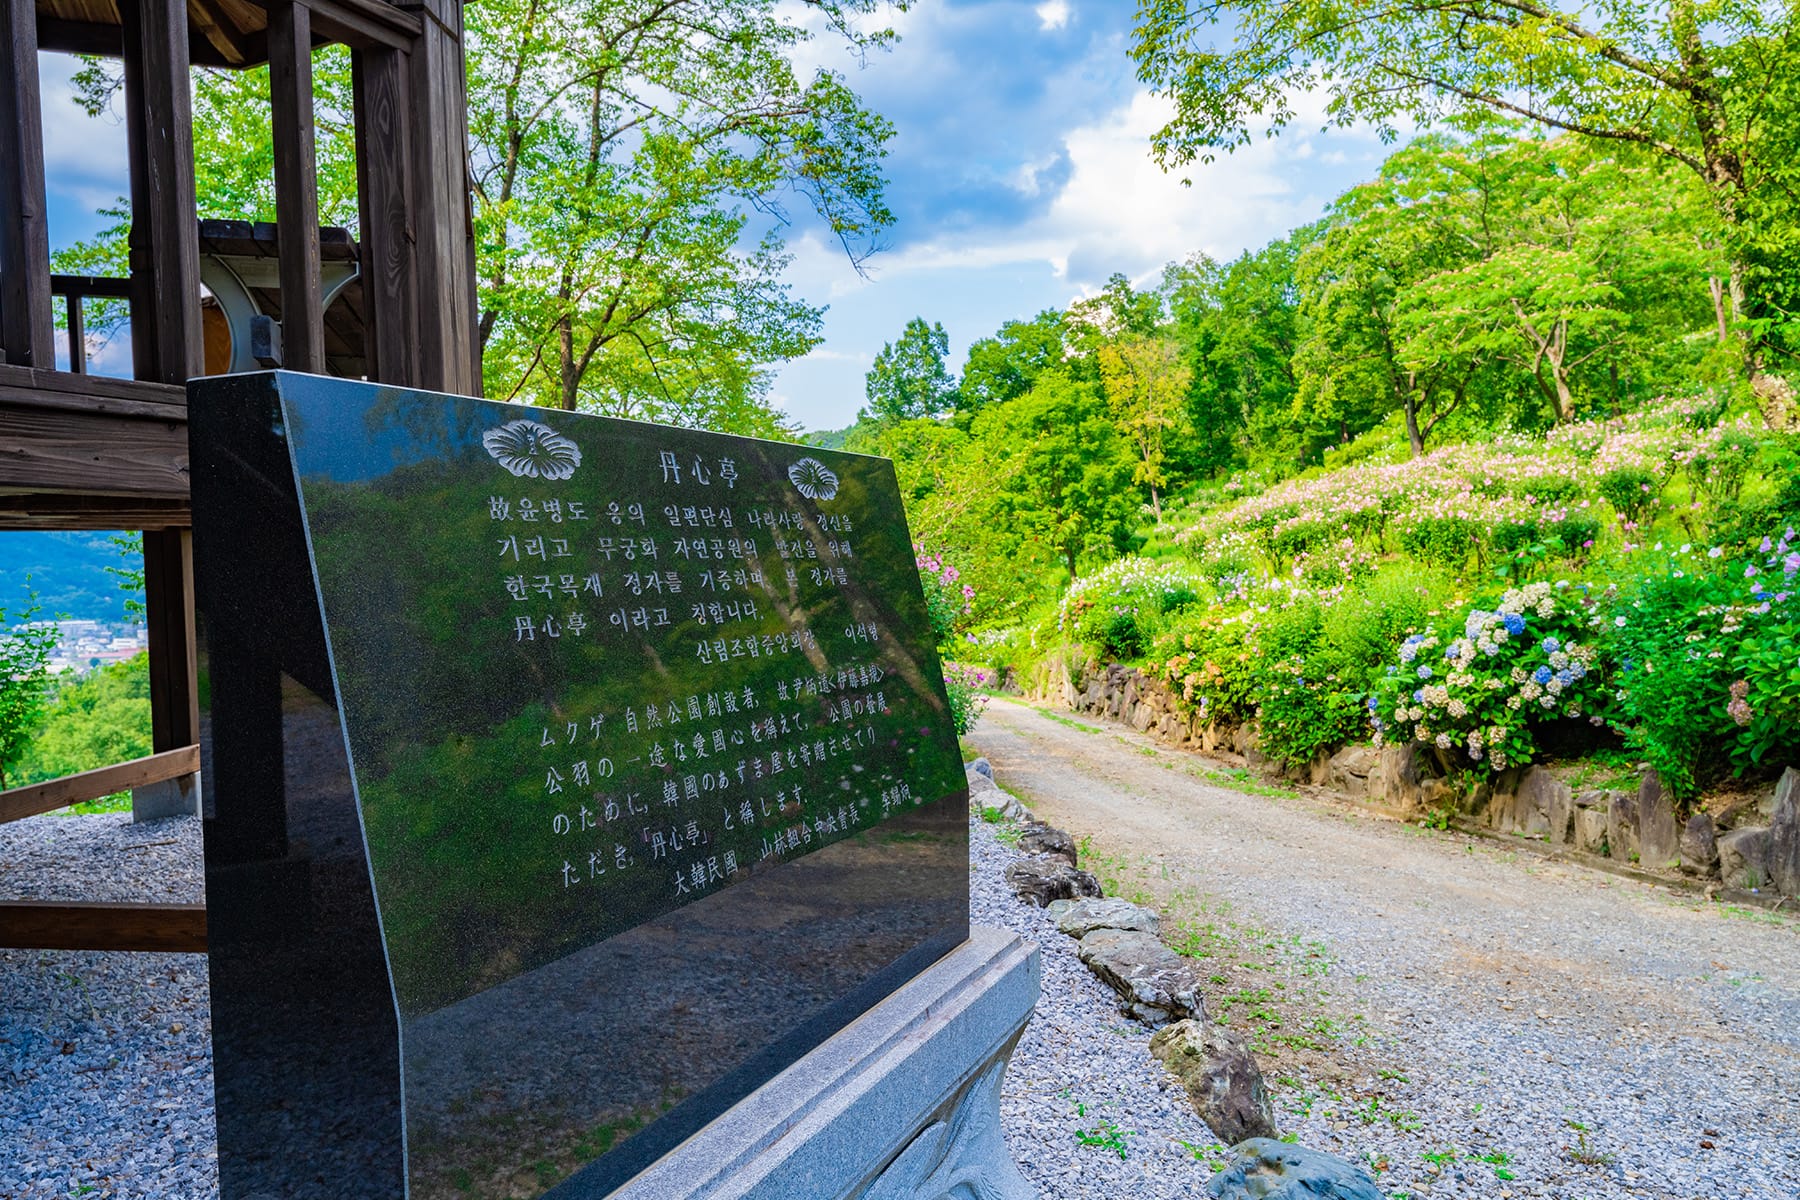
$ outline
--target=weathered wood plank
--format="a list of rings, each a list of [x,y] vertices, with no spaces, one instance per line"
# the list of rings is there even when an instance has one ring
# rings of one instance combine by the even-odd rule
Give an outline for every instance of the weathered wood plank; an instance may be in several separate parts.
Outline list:
[[[300,3],[278,3],[270,10],[270,70],[281,306],[283,366],[293,371],[320,374],[326,370],[314,130],[311,19],[309,10]]]
[[[0,492],[48,492],[184,500],[188,492],[188,454],[185,419],[156,419],[0,403]]]
[[[6,362],[49,369],[55,366],[44,155],[41,118],[35,0],[0,0],[0,165],[0,276],[0,349]]]
[[[38,784],[0,791],[0,823],[5,823],[146,785],[192,774],[200,769],[199,749],[196,744]]]
[[[418,292],[413,247],[415,229],[408,199],[411,193],[407,74],[408,56],[392,50],[357,50],[352,55],[355,99],[355,130],[358,147],[358,182],[368,370],[371,380],[403,386],[419,386],[418,346],[416,337]]]
[[[411,47],[420,34],[422,23],[416,15],[382,0],[304,0],[312,13],[314,27],[322,36],[358,49],[386,48],[405,51]]]
[[[0,903],[0,948],[203,953],[207,947],[207,916],[204,904],[168,904],[42,901],[12,901]]]
[[[191,526],[191,507],[186,500],[158,500],[133,497],[75,496],[60,494],[0,492],[0,530],[76,531],[146,530]]]
[[[198,742],[199,726],[191,529],[145,531],[142,538],[145,570],[145,588],[153,749],[159,752],[174,750]]]
[[[186,420],[186,387],[145,381],[86,375],[53,370],[43,370],[0,364],[0,401],[27,405],[60,406],[68,399],[94,411],[117,412],[144,410],[146,415],[167,416],[171,419]],[[131,407],[114,407],[115,400]]]
[[[124,24],[124,73],[132,215],[129,243],[133,295],[132,326],[135,377],[179,385],[201,368],[201,327],[187,15],[184,0],[137,0],[120,5]]]

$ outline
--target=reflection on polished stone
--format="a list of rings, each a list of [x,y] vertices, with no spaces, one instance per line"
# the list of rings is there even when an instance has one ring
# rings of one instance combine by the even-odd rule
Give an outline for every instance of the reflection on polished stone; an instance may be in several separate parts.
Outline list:
[[[276,374],[207,380],[191,388],[197,588],[205,653],[207,849],[224,1196],[458,1196],[604,1193],[967,937],[967,795],[892,467],[879,459],[319,378]]]

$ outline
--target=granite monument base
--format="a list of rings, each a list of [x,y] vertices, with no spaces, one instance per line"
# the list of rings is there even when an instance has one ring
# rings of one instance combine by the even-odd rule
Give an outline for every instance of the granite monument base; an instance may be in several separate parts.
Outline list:
[[[617,1200],[1034,1200],[1037,1194],[1020,1174],[1005,1148],[999,1121],[998,1097],[1010,1054],[1029,1020],[1039,993],[1040,952],[1006,931],[976,925],[969,940],[682,1143],[610,1196]],[[551,1200],[576,1200],[587,1195],[576,1178],[550,1193]]]
[[[197,773],[142,786],[132,789],[132,821],[143,822],[179,816],[194,816],[202,814],[201,776]]]

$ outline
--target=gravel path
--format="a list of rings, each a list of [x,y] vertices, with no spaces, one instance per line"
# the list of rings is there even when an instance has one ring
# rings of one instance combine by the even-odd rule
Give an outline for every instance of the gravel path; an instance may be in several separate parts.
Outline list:
[[[204,955],[0,950],[0,1200],[83,1197],[141,1200],[193,1200],[217,1194],[207,974]],[[191,817],[135,825],[122,813],[93,816],[41,816],[0,826],[0,895],[13,899],[75,899],[198,902],[203,895],[199,818]]]
[[[1117,889],[1165,907],[1165,931],[1217,964],[1212,1010],[1255,1037],[1277,1095],[1278,1121],[1304,1144],[1372,1166],[1391,1196],[1794,1200],[1800,1193],[1800,930],[1760,912],[1723,908],[1609,876],[1378,819],[1316,799],[1254,797],[1205,781],[1199,759],[1126,732],[996,702],[969,740],[992,761],[999,784],[1089,845],[1093,867]],[[1009,1137],[1048,1195],[1091,1198],[1180,1193],[1123,1190],[1094,1166],[1099,1155],[1057,1141],[1057,1092],[1043,1092],[1059,1069],[1099,1090],[1105,1081],[1085,1074],[1091,1038],[1058,1060],[1057,1034],[1022,1062],[1009,1098]],[[1175,1130],[1140,1099],[1121,1106],[1140,1126],[1127,1151],[1155,1161],[1174,1157],[1162,1143]],[[1055,1025],[1061,960],[1073,944],[1053,933],[1034,935],[1046,945],[1046,997],[1037,1022]],[[1138,1054],[1144,1035],[1127,1033],[1122,1063]],[[1024,930],[1021,918],[1003,907],[992,918]],[[1144,1090],[1121,1074],[1118,1091]],[[1059,1169],[1075,1183],[1052,1187]]]

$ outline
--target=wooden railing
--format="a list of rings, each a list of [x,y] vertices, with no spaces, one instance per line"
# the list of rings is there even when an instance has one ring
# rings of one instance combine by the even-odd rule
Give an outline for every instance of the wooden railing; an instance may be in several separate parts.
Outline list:
[[[131,297],[131,281],[123,278],[66,275],[52,274],[51,279],[51,295],[64,297],[66,328],[70,360],[69,370],[76,374],[86,374],[85,321],[83,302],[86,298],[123,299],[129,301]]]
[[[201,769],[198,746],[185,747],[41,783],[0,791],[0,824],[51,811],[84,801],[97,799],[123,791],[192,774]]]

